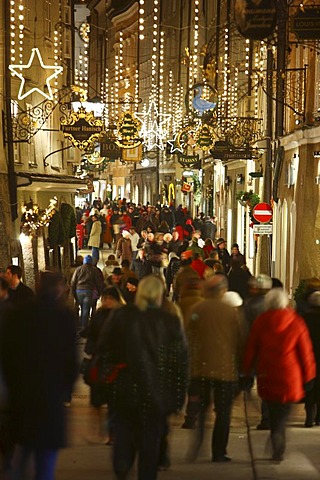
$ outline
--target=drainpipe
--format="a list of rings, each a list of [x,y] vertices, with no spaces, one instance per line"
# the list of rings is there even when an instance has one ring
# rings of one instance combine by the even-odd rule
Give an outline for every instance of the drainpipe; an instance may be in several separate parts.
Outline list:
[[[4,65],[5,71],[5,107],[6,111],[7,149],[8,181],[11,215],[12,222],[18,218],[17,203],[17,186],[14,163],[13,134],[11,112],[11,75],[7,69],[11,62],[10,49],[11,42],[10,33],[10,2],[6,1],[4,2],[5,16],[5,59]]]
[[[277,81],[276,96],[277,100],[276,107],[276,137],[283,137],[284,121],[284,106],[285,84],[286,55],[287,35],[287,4],[286,0],[277,0],[278,33],[277,56]]]
[[[266,135],[266,157],[264,177],[264,201],[268,203],[270,202],[272,194],[271,190],[272,184],[272,143],[271,143],[273,136],[273,65],[274,61],[272,49],[268,49],[267,54],[267,83],[266,88],[267,96],[266,100],[267,104]]]

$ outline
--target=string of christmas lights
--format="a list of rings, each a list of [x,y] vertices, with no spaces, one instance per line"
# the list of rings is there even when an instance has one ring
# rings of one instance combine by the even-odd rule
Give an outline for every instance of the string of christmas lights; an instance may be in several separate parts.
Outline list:
[[[23,51],[24,29],[25,28],[24,21],[25,19],[24,14],[25,6],[24,8],[23,0],[19,0],[19,3],[14,0],[10,0],[10,48],[11,64],[15,64],[17,56],[18,54],[19,64],[22,65],[23,63]],[[16,52],[18,48],[18,53]]]

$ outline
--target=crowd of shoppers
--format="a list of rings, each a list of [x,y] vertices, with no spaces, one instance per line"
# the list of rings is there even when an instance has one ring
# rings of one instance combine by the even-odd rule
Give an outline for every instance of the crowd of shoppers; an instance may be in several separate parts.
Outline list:
[[[70,290],[61,274],[42,272],[34,292],[22,282],[23,273],[21,267],[10,265],[0,280],[0,379],[8,392],[8,408],[0,417],[0,440],[3,469],[15,479],[24,479],[31,455],[35,462],[37,480],[53,480],[58,450],[65,445],[65,406],[70,404],[73,383],[79,370],[76,357],[76,325],[80,335],[85,338],[86,380],[90,387],[90,403],[96,415],[96,422],[92,424],[92,442],[113,444],[113,466],[117,480],[127,479],[137,454],[139,480],[155,480],[158,471],[170,467],[168,443],[169,416],[184,408],[185,418],[182,428],[194,430],[194,440],[186,457],[194,461],[203,442],[206,416],[213,404],[215,418],[211,441],[211,462],[229,462],[228,441],[233,402],[242,389],[252,389],[255,377],[262,402],[262,416],[258,429],[270,429],[273,461],[282,461],[285,451],[285,428],[291,405],[305,398],[307,428],[320,423],[320,402],[318,366],[320,288],[307,292],[301,317],[290,305],[281,281],[262,274],[252,277],[237,243],[233,244],[229,255],[226,239],[219,235],[215,219],[200,214],[193,220],[183,207],[140,206],[123,201],[119,204],[94,205],[78,212],[78,221],[89,225],[87,246],[92,253],[77,257],[70,281]],[[103,269],[99,268],[100,252],[108,249]],[[68,291],[74,300],[74,309],[67,308]],[[108,425],[104,417],[104,405],[108,405]]]

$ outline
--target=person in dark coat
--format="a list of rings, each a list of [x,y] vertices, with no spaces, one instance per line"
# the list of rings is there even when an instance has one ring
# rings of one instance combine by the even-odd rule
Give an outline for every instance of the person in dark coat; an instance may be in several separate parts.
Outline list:
[[[12,303],[17,306],[25,305],[27,303],[34,300],[35,295],[32,289],[26,285],[21,281],[22,277],[22,268],[17,265],[9,265],[6,270],[6,279],[9,284],[9,298]]]
[[[320,291],[315,291],[307,297],[309,308],[303,315],[303,317],[308,327],[313,347],[316,364],[316,375],[314,384],[311,387],[306,393],[305,402],[306,418],[305,423],[305,427],[311,428],[315,424],[320,426]]]
[[[207,217],[205,217],[204,225],[203,238],[210,238],[213,240],[215,240],[217,230],[217,226],[216,225],[208,215]]]
[[[175,219],[173,214],[171,210],[166,206],[165,206],[161,212],[160,217],[160,222],[165,221],[169,228],[170,233],[171,232],[173,228],[175,223]]]
[[[158,277],[152,275],[142,279],[139,285],[135,305],[128,305],[113,312],[102,332],[98,348],[100,354],[106,357],[115,367],[116,377],[112,383],[112,390],[109,397],[109,405],[113,410],[114,448],[113,455],[113,467],[117,480],[125,480],[128,476],[138,452],[138,479],[156,480],[160,456],[160,446],[167,427],[167,416],[181,409],[184,403],[186,394],[188,365],[186,341],[182,329],[180,319],[162,309],[164,290],[164,282]]]
[[[173,281],[174,278],[180,269],[181,263],[179,256],[174,252],[170,252],[168,257],[169,263],[167,269],[166,267],[165,275],[167,291],[167,295],[169,295]]]
[[[231,267],[229,271],[228,276],[229,290],[237,292],[243,300],[249,296],[249,292],[248,281],[252,276],[248,269],[242,267],[241,259],[235,257],[231,257]]]
[[[219,258],[222,264],[224,269],[224,273],[228,273],[230,269],[230,255],[227,249],[226,248],[226,242],[221,236],[217,241],[216,243],[219,256]]]
[[[119,289],[115,287],[108,287],[103,292],[101,296],[101,306],[94,314],[88,328],[87,339],[84,351],[87,357],[85,358],[93,358],[97,353],[97,346],[101,332],[111,313],[114,309],[119,308],[125,304],[125,302]],[[93,408],[97,421],[91,424],[92,430],[92,434],[89,438],[90,443],[101,443],[106,444],[110,443],[112,436],[112,432],[109,430],[109,439],[106,435],[107,432],[104,429],[104,411],[102,411],[101,406],[107,404],[105,385],[95,384],[90,385],[90,404]]]
[[[151,263],[147,260],[145,250],[141,248],[138,252],[137,257],[133,263],[132,271],[133,270],[134,271],[140,281],[143,277],[144,277],[151,274],[152,272],[152,268]]]
[[[124,297],[127,304],[133,304],[135,300],[136,295],[139,281],[136,277],[129,277],[128,279],[127,277],[126,285],[124,289]]]
[[[86,255],[83,260],[83,264],[76,269],[71,280],[71,290],[77,305],[79,305],[81,310],[80,319],[81,327],[82,329],[80,333],[82,336],[86,335],[86,329],[89,323],[90,310],[94,302],[94,292],[99,298],[104,287],[103,276],[102,272],[98,268],[93,265],[93,259],[91,255]]]
[[[65,280],[61,274],[52,272],[40,272],[36,288],[37,298],[35,302],[17,308],[7,318],[2,331],[0,351],[3,374],[9,393],[10,420],[16,446],[15,461],[13,468],[13,479],[24,480],[27,476],[28,460],[33,457],[36,471],[35,478],[52,480],[59,449],[66,445],[66,425],[64,401],[74,382],[78,371],[76,344],[76,323],[74,314],[66,305],[67,290]]]
[[[14,440],[10,426],[10,416],[6,408],[2,408],[0,412],[0,452],[2,459],[2,471],[5,475],[10,470],[11,464],[11,459],[14,448]],[[9,285],[5,278],[0,276],[0,340],[2,337],[2,330],[7,317],[14,307],[9,298]],[[0,363],[0,379],[1,397],[2,407],[4,407],[7,400],[6,395],[6,387],[3,381],[2,366]]]
[[[234,258],[234,260],[237,260],[240,266],[241,267],[246,264],[245,258],[243,254],[240,253],[239,246],[237,243],[234,243],[231,248],[231,262]]]

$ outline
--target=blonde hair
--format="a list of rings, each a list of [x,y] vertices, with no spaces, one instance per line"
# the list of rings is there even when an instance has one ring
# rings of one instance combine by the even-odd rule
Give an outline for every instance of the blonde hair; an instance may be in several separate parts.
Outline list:
[[[164,284],[161,278],[154,275],[150,275],[141,279],[139,283],[135,299],[135,304],[140,310],[145,311],[149,307],[155,307],[159,308],[162,304],[164,292]]]

